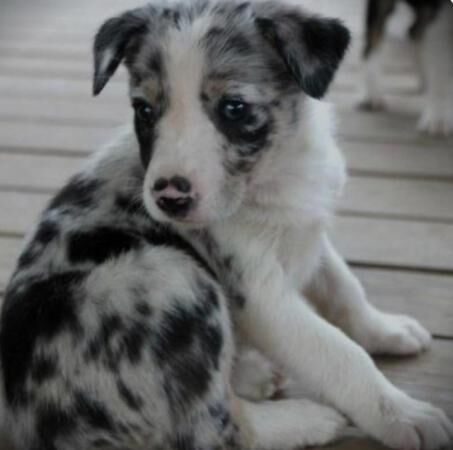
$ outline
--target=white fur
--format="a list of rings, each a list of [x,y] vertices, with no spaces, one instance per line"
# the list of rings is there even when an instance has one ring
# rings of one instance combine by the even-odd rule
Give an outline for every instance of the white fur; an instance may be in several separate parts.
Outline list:
[[[246,288],[247,304],[237,318],[242,336],[284,368],[318,398],[335,406],[365,431],[391,447],[409,449],[435,449],[447,444],[453,437],[453,428],[444,413],[430,405],[413,400],[390,384],[377,369],[365,351],[342,332],[314,313],[301,293],[323,267],[325,301],[334,309],[339,309],[354,337],[373,350],[389,353],[413,353],[424,349],[429,341],[429,334],[415,322],[379,313],[367,303],[362,289],[325,237],[333,204],[342,184],[344,169],[338,150],[329,133],[329,117],[321,104],[310,100],[305,103],[305,117],[299,133],[287,142],[287,152],[275,153],[272,166],[267,168],[267,175],[256,179],[256,189],[234,216],[214,228],[216,238],[240,257]],[[319,266],[324,258],[328,264]]]

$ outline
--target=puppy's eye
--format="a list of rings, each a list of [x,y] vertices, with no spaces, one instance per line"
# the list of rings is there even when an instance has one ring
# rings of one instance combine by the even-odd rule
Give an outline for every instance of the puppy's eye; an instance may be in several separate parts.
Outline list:
[[[222,118],[227,121],[236,123],[245,120],[249,116],[250,110],[250,105],[242,101],[238,100],[223,100],[219,105],[219,113]]]
[[[149,123],[153,121],[154,119],[154,111],[151,105],[150,105],[146,102],[142,100],[134,100],[133,105],[133,107],[135,111],[137,117],[140,121]]]

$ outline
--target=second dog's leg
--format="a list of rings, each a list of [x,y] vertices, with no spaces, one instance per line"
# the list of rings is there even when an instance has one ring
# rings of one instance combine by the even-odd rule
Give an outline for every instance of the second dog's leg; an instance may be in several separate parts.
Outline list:
[[[381,72],[382,44],[387,19],[394,9],[395,4],[395,0],[369,0],[367,8],[366,27],[366,40],[363,57],[364,57],[364,68],[363,77],[364,81],[363,90],[359,107],[365,110],[379,110],[386,106],[380,83]]]
[[[317,307],[322,315],[332,323],[338,326],[370,353],[400,354],[401,355],[417,353],[427,348],[430,342],[430,335],[416,320],[407,316],[388,314],[380,311],[368,302],[363,288],[344,260],[336,251],[330,242],[327,236],[324,235],[322,262],[307,292],[307,296]]]
[[[445,3],[444,8],[438,14],[426,31],[426,35],[421,43],[421,61],[426,78],[426,90],[425,106],[419,122],[419,129],[429,134],[445,136],[453,132],[453,52],[451,46],[453,38],[453,5]]]

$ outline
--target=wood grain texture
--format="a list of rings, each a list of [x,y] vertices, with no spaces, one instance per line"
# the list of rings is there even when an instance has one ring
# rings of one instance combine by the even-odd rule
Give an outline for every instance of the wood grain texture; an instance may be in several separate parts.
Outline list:
[[[88,154],[96,150],[108,140],[114,133],[113,127],[102,127],[92,128],[82,127],[75,125],[47,125],[45,128],[37,124],[32,124],[10,123],[0,122],[0,148],[7,152],[15,153],[15,150],[26,149],[31,152],[57,152],[83,155]]]
[[[81,167],[85,159],[76,157],[72,158],[57,156],[39,156],[5,153],[0,153],[0,198],[2,195],[1,190],[5,191],[3,196],[7,196],[9,191],[14,196],[14,190],[19,191],[40,191],[45,190],[50,191],[54,191],[62,187],[65,181]]]
[[[126,98],[113,104],[104,97],[89,98],[85,95],[78,99],[69,102],[67,98],[59,98],[52,96],[45,101],[46,107],[43,107],[43,99],[39,99],[31,97],[24,97],[20,95],[14,98],[3,98],[0,104],[0,122],[11,123],[21,123],[27,132],[27,124],[39,124],[40,126],[53,125],[76,125],[91,128],[95,128],[109,126],[117,126],[132,120],[132,111]]]
[[[331,233],[341,253],[350,261],[357,263],[442,271],[453,271],[453,226],[448,224],[414,222],[393,220],[360,218],[356,217],[338,217]]]
[[[453,277],[440,275],[408,272],[393,270],[354,268],[354,271],[364,286],[365,290],[370,301],[383,311],[399,314],[409,314],[416,318],[432,333],[436,335],[453,338]]]
[[[450,144],[439,141],[429,146],[421,145],[409,145],[384,142],[380,143],[361,141],[343,141],[341,146],[346,158],[348,167],[351,172],[371,173],[378,176],[389,177],[409,177],[421,179],[433,178],[453,180],[453,149]]]
[[[351,177],[346,187],[345,193],[340,204],[340,210],[355,213],[397,217],[416,220],[433,220],[453,222],[453,183],[448,182],[417,180],[393,179],[360,176],[358,177]]]

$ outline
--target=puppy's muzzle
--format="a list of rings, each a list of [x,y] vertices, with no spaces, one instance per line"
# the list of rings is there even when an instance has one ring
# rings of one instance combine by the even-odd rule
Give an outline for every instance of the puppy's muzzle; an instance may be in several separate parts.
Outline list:
[[[180,176],[174,176],[169,180],[165,178],[160,178],[155,182],[152,190],[152,194],[157,206],[167,215],[174,218],[182,218],[186,217],[195,205],[195,196],[192,189],[192,185],[188,179]]]

